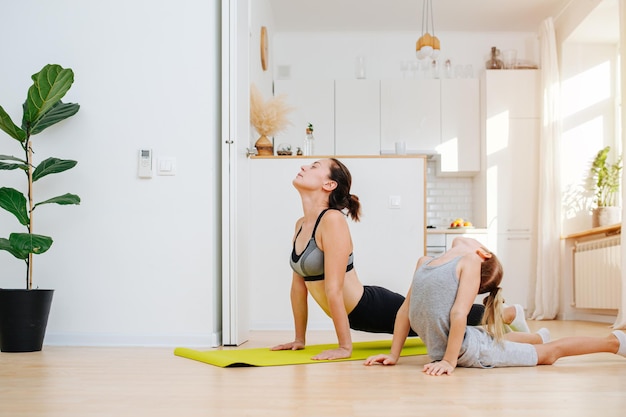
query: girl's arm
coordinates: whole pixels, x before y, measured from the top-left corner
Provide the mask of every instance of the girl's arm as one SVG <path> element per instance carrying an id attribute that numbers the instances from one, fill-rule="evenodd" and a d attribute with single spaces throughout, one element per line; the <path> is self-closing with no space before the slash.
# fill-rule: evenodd
<path id="1" fill-rule="evenodd" d="M 450 331 L 448 337 L 447 346 L 442 361 L 431 363 L 424 365 L 424 372 L 430 375 L 434 375 L 451 374 L 456 366 L 466 329 L 467 317 L 474 301 L 478 293 L 480 282 L 480 273 L 481 261 L 477 254 L 465 255 L 460 261 L 457 270 L 459 277 L 459 286 L 455 300 L 450 313 Z"/>
<path id="2" fill-rule="evenodd" d="M 381 354 L 368 357 L 364 363 L 366 365 L 373 365 L 377 363 L 385 365 L 394 365 L 398 362 L 403 347 L 410 331 L 409 309 L 411 292 L 412 288 L 410 288 L 403 303 L 397 312 L 395 321 L 391 348 L 389 355 Z M 428 257 L 420 257 L 416 266 L 416 271 L 423 263 L 432 258 Z"/>
<path id="3" fill-rule="evenodd" d="M 398 362 L 403 347 L 410 330 L 410 323 L 408 314 L 409 310 L 410 295 L 411 291 L 409 291 L 408 295 L 396 314 L 391 348 L 389 354 L 381 354 L 368 357 L 365 361 L 363 365 L 373 365 L 379 363 L 383 365 L 394 365 Z"/>
<path id="4" fill-rule="evenodd" d="M 339 348 L 325 351 L 313 357 L 313 359 L 333 359 L 350 358 L 352 351 L 352 343 L 348 317 L 345 306 L 343 289 L 347 263 L 352 249 L 352 243 L 349 229 L 345 217 L 340 211 L 331 210 L 323 216 L 318 229 L 320 233 L 319 235 L 318 244 L 324 253 L 324 263 L 325 289 L 328 306 L 338 340 Z"/>

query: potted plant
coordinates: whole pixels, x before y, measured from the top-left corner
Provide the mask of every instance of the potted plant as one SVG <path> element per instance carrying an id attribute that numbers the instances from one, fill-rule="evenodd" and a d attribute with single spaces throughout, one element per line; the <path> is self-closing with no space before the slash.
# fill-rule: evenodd
<path id="1" fill-rule="evenodd" d="M 273 144 L 269 137 L 283 130 L 290 124 L 287 115 L 293 109 L 286 104 L 286 95 L 281 95 L 264 100 L 260 92 L 256 86 L 252 84 L 250 90 L 250 121 L 257 132 L 261 135 L 255 143 L 258 155 L 263 156 L 272 156 L 274 153 Z"/>
<path id="2" fill-rule="evenodd" d="M 0 105 L 0 128 L 19 144 L 24 156 L 0 155 L 0 170 L 15 170 L 24 174 L 25 181 L 23 192 L 11 187 L 0 187 L 0 207 L 14 215 L 26 231 L 11 233 L 8 238 L 0 237 L 0 250 L 6 251 L 25 263 L 25 289 L 0 289 L 0 349 L 4 352 L 24 352 L 41 350 L 54 290 L 33 289 L 32 270 L 33 255 L 45 253 L 51 246 L 53 241 L 51 237 L 34 233 L 33 212 L 38 207 L 47 204 L 67 205 L 80 203 L 80 198 L 73 194 L 66 194 L 36 202 L 34 196 L 34 183 L 49 175 L 64 172 L 74 167 L 78 162 L 51 157 L 36 163 L 32 143 L 32 136 L 40 133 L 45 129 L 76 114 L 80 105 L 61 101 L 75 80 L 72 69 L 65 69 L 58 65 L 48 64 L 32 77 L 33 85 L 29 88 L 27 98 L 23 105 L 23 114 L 21 127 L 16 126 L 4 109 Z"/>
<path id="3" fill-rule="evenodd" d="M 591 176 L 593 181 L 594 197 L 594 202 L 596 206 L 593 210 L 592 217 L 592 226 L 597 227 L 615 224 L 621 222 L 621 207 L 619 207 L 619 197 L 622 163 L 622 155 L 618 156 L 617 160 L 613 163 L 608 162 L 608 156 L 611 149 L 609 145 L 597 152 L 591 167 Z"/>

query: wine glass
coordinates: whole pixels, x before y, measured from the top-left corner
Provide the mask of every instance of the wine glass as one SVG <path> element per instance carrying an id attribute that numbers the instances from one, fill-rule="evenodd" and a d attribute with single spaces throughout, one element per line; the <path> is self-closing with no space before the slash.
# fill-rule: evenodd
<path id="1" fill-rule="evenodd" d="M 406 74 L 409 68 L 409 62 L 404 60 L 400 62 L 400 68 L 402 73 L 402 77 L 403 79 L 406 78 Z"/>

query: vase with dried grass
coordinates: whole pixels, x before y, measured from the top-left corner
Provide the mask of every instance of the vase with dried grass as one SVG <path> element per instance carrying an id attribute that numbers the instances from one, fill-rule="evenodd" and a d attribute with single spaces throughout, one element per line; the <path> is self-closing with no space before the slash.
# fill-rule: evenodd
<path id="1" fill-rule="evenodd" d="M 264 100 L 260 92 L 256 86 L 252 84 L 250 90 L 250 119 L 251 123 L 260 136 L 255 145 L 258 155 L 265 156 L 269 156 L 274 155 L 273 142 L 268 138 L 285 129 L 290 123 L 286 115 L 294 109 L 287 105 L 285 95 L 277 96 Z"/>

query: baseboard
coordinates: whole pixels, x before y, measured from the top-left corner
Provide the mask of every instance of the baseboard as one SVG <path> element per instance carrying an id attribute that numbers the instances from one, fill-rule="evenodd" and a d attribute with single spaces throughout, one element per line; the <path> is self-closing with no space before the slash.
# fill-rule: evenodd
<path id="1" fill-rule="evenodd" d="M 70 346 L 113 347 L 117 346 L 122 347 L 177 347 L 181 346 L 195 348 L 202 348 L 217 347 L 221 342 L 221 332 L 204 335 L 191 334 L 169 335 L 160 334 L 150 335 L 138 335 L 118 334 L 100 333 L 96 334 L 74 333 L 60 333 L 48 332 L 45 337 L 44 341 L 44 345 L 57 346 Z"/>
<path id="2" fill-rule="evenodd" d="M 617 312 L 614 310 L 601 311 L 593 310 L 578 309 L 570 308 L 558 316 L 559 319 L 564 320 L 589 321 L 603 323 L 607 323 L 611 324 L 615 322 L 617 318 Z"/>

